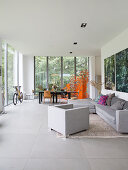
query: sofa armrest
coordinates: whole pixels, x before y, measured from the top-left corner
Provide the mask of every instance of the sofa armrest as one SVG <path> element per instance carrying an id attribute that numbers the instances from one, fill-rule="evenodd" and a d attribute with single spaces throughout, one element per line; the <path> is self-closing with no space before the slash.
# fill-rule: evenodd
<path id="1" fill-rule="evenodd" d="M 63 104 L 59 105 L 55 105 L 54 107 L 60 108 L 63 109 L 72 109 L 73 108 L 73 104 Z"/>
<path id="2" fill-rule="evenodd" d="M 77 108 L 66 110 L 65 114 L 66 120 L 66 133 L 69 134 L 75 133 L 75 132 L 84 130 L 89 128 L 89 110 L 88 106 L 87 108 L 83 108 L 83 107 L 81 108 Z"/>
<path id="3" fill-rule="evenodd" d="M 117 110 L 116 113 L 116 130 L 121 133 L 128 133 L 128 110 Z"/>

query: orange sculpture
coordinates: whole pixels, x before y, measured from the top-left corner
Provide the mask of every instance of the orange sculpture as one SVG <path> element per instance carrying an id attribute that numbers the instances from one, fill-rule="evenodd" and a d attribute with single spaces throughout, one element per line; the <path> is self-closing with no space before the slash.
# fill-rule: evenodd
<path id="1" fill-rule="evenodd" d="M 70 80 L 70 84 L 69 82 L 64 89 L 66 89 L 68 91 L 75 91 L 80 93 L 72 94 L 72 97 L 77 96 L 78 99 L 83 99 L 88 98 L 87 86 L 88 82 L 88 76 L 89 78 L 88 70 L 84 70 L 80 72 L 78 76 L 71 76 Z"/>

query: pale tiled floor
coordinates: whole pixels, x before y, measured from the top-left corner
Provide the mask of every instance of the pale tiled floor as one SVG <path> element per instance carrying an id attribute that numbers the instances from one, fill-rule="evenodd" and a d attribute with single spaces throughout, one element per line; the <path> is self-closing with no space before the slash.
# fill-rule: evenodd
<path id="1" fill-rule="evenodd" d="M 47 124 L 47 105 L 39 104 L 38 105 L 38 101 L 28 101 L 20 105 L 14 106 L 10 106 L 6 108 L 7 114 L 0 116 L 0 170 L 128 170 L 128 138 L 103 139 L 95 138 L 73 139 L 69 139 L 57 138 L 55 133 L 48 131 Z"/>

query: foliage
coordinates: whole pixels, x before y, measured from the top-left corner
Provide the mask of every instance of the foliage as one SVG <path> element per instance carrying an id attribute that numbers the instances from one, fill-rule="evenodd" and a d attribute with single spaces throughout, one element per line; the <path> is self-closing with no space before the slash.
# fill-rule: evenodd
<path id="1" fill-rule="evenodd" d="M 104 60 L 105 66 L 104 64 L 105 70 L 105 88 L 111 90 L 115 90 L 123 92 L 127 92 L 128 94 L 128 48 L 124 50 Z M 116 83 L 115 82 L 115 76 L 116 78 Z M 116 73 L 115 75 L 115 71 L 116 69 Z M 115 83 L 116 85 L 116 89 L 115 87 Z"/>
<path id="2" fill-rule="evenodd" d="M 57 85 L 57 89 L 60 90 L 61 88 L 61 57 L 57 57 L 52 56 L 48 57 L 48 79 L 49 89 L 51 90 L 53 85 Z M 35 58 L 35 85 L 36 91 L 39 91 L 39 87 L 43 88 L 42 89 L 46 88 L 47 80 L 47 57 L 37 56 Z M 63 57 L 63 83 L 65 87 L 67 83 L 69 83 L 71 75 L 75 75 L 74 62 L 74 57 L 70 57 L 66 56 L 67 57 Z M 83 70 L 87 68 L 87 58 L 85 57 L 76 57 L 76 69 L 77 73 L 78 73 Z"/>
<path id="3" fill-rule="evenodd" d="M 46 89 L 46 79 L 47 81 L 46 76 L 47 78 L 46 70 L 46 66 L 47 60 L 46 62 L 46 57 L 38 56 L 36 56 L 35 59 L 35 89 L 36 91 L 43 90 L 45 87 Z"/>
<path id="4" fill-rule="evenodd" d="M 8 69 L 7 73 L 8 71 L 7 83 L 8 81 L 8 100 L 11 102 L 13 99 L 14 88 L 13 87 L 14 83 L 13 76 L 14 71 L 12 70 L 14 70 L 13 65 L 14 67 L 13 61 L 14 63 L 14 58 L 15 52 L 14 48 L 12 48 L 9 44 L 8 47 L 8 60 L 7 58 L 8 62 L 7 65 Z"/>
<path id="5" fill-rule="evenodd" d="M 51 56 L 49 57 L 48 58 L 48 68 L 49 72 L 47 73 L 49 73 L 48 78 L 49 79 L 48 83 L 52 85 L 56 85 L 58 89 L 61 87 L 61 57 L 57 57 Z"/>
<path id="6" fill-rule="evenodd" d="M 116 89 L 117 91 L 126 92 L 128 93 L 128 49 L 126 49 L 116 54 Z"/>
<path id="7" fill-rule="evenodd" d="M 13 71 L 14 73 L 13 69 L 14 71 L 13 67 L 14 63 L 12 62 L 14 62 L 14 58 L 15 52 L 14 48 L 12 48 L 9 44 L 7 47 L 7 89 L 8 95 L 7 93 L 8 97 L 8 104 L 11 103 L 12 103 L 14 90 L 13 87 L 13 81 L 14 83 L 13 78 Z M 5 72 L 4 74 L 5 64 L 5 44 L 3 41 L 2 46 L 2 86 L 4 87 L 5 85 L 5 74 L 4 76 Z M 4 88 L 4 93 L 5 93 L 5 89 Z"/>
<path id="8" fill-rule="evenodd" d="M 115 90 L 115 56 L 114 55 L 110 57 L 109 57 L 104 60 L 105 66 L 104 64 L 105 69 L 104 67 L 105 71 L 105 89 L 111 90 Z"/>
<path id="9" fill-rule="evenodd" d="M 86 57 L 76 57 L 76 75 L 78 76 L 81 71 L 88 70 L 88 58 Z"/>
<path id="10" fill-rule="evenodd" d="M 74 71 L 74 57 L 63 57 L 63 83 L 65 88 L 66 84 L 70 82 L 70 77 L 75 74 Z"/>

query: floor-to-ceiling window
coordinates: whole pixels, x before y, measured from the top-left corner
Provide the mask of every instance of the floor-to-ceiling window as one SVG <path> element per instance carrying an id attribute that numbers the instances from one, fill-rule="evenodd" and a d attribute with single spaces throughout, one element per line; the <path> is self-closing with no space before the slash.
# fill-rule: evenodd
<path id="1" fill-rule="evenodd" d="M 88 69 L 88 57 L 76 57 L 76 75 L 79 75 L 80 71 L 82 71 L 86 69 Z"/>
<path id="2" fill-rule="evenodd" d="M 7 59 L 7 90 L 8 94 L 7 92 L 8 97 L 7 95 L 8 100 L 8 104 L 12 103 L 13 101 L 14 87 L 13 88 L 14 84 L 14 74 L 17 74 L 16 72 L 14 73 L 14 66 L 15 52 L 14 48 L 9 45 L 8 44 Z"/>
<path id="3" fill-rule="evenodd" d="M 5 44 L 3 42 L 2 44 L 2 88 L 4 91 L 5 79 L 5 73 L 4 75 L 5 63 L 4 65 L 5 61 L 4 62 L 5 58 L 4 60 L 5 56 L 5 50 L 6 52 L 5 48 Z"/>
<path id="4" fill-rule="evenodd" d="M 50 56 L 49 58 L 48 56 L 48 79 L 49 89 L 52 89 L 52 85 L 55 85 L 59 88 L 57 89 L 61 88 L 61 57 L 54 57 Z"/>
<path id="5" fill-rule="evenodd" d="M 46 71 L 47 67 L 46 69 L 47 63 L 47 58 L 45 57 L 40 56 L 36 56 L 34 60 L 35 60 L 35 91 L 38 91 L 42 89 L 47 88 L 47 73 Z"/>
<path id="6" fill-rule="evenodd" d="M 16 51 L 12 46 L 8 44 L 3 41 L 2 44 L 2 83 L 4 95 L 4 104 L 5 106 L 12 103 L 13 102 L 13 98 L 14 90 L 15 92 L 14 86 L 23 86 L 22 81 L 23 77 L 21 76 L 22 72 L 20 69 L 21 64 L 22 64 L 21 60 L 18 59 L 23 57 L 22 56 L 21 54 L 19 57 L 19 52 Z M 19 84 L 19 76 L 20 78 L 20 83 L 22 84 Z"/>
<path id="7" fill-rule="evenodd" d="M 88 69 L 88 57 L 60 57 L 48 56 L 50 57 L 35 56 L 34 59 L 35 70 L 34 68 L 35 76 L 35 83 L 34 81 L 35 87 L 35 91 L 37 92 L 41 89 L 49 88 L 51 90 L 53 84 L 57 85 L 58 89 L 58 90 L 66 86 L 66 84 L 70 82 L 70 77 L 73 75 L 78 75 L 80 71 L 87 69 Z"/>
<path id="8" fill-rule="evenodd" d="M 66 84 L 70 82 L 70 77 L 75 74 L 74 61 L 74 57 L 63 57 L 63 84 L 65 88 Z"/>

